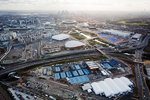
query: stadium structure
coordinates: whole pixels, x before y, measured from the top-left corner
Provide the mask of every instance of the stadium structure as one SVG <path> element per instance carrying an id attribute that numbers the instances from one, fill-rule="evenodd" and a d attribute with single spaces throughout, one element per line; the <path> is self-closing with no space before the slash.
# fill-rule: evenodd
<path id="1" fill-rule="evenodd" d="M 70 49 L 74 49 L 81 48 L 85 46 L 85 44 L 79 41 L 73 40 L 69 41 L 65 43 L 65 48 Z"/>
<path id="2" fill-rule="evenodd" d="M 69 39 L 70 36 L 66 34 L 60 34 L 52 36 L 52 39 L 57 41 L 61 41 Z"/>

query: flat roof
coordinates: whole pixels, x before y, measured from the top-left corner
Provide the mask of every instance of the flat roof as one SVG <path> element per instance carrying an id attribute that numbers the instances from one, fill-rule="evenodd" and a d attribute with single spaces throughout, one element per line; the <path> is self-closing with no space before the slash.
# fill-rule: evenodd
<path id="1" fill-rule="evenodd" d="M 106 33 L 104 32 L 109 33 L 110 33 L 114 35 L 124 36 L 125 37 L 130 35 L 132 33 L 130 32 L 124 31 L 111 29 L 105 29 L 100 32 L 102 32 Z"/>
<path id="2" fill-rule="evenodd" d="M 134 38 L 139 39 L 140 38 L 142 34 L 135 34 L 131 37 Z"/>
<path id="3" fill-rule="evenodd" d="M 87 61 L 86 63 L 90 69 L 96 69 L 100 67 L 94 62 L 92 61 Z"/>

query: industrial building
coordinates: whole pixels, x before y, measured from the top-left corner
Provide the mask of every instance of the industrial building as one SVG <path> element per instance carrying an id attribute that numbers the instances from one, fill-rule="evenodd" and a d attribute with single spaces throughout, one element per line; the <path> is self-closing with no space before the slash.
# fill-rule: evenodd
<path id="1" fill-rule="evenodd" d="M 52 36 L 52 39 L 57 41 L 61 41 L 69 39 L 70 36 L 66 34 L 60 34 Z"/>
<path id="2" fill-rule="evenodd" d="M 92 89 L 96 95 L 104 95 L 109 98 L 121 95 L 122 94 L 127 94 L 128 92 L 132 92 L 131 86 L 132 88 L 133 84 L 129 79 L 125 77 L 120 77 L 122 78 L 113 78 L 115 79 L 107 78 L 103 80 L 105 81 L 100 81 L 91 83 Z"/>
<path id="3" fill-rule="evenodd" d="M 142 35 L 143 34 L 134 34 L 132 37 L 132 39 L 139 40 Z"/>
<path id="4" fill-rule="evenodd" d="M 92 61 L 89 61 L 85 62 L 91 72 L 92 71 L 99 70 L 99 66 L 94 62 Z"/>
<path id="5" fill-rule="evenodd" d="M 92 90 L 92 88 L 90 84 L 88 83 L 87 83 L 83 85 L 82 88 L 83 91 L 88 91 L 88 93 L 92 92 L 91 88 Z"/>
<path id="6" fill-rule="evenodd" d="M 101 31 L 102 33 L 106 33 L 119 36 L 123 37 L 127 37 L 131 35 L 131 32 L 122 31 L 111 29 L 106 29 Z"/>
<path id="7" fill-rule="evenodd" d="M 80 48 L 84 46 L 85 46 L 85 44 L 79 41 L 72 40 L 70 41 L 69 41 L 65 43 L 65 47 L 68 49 L 75 49 Z"/>

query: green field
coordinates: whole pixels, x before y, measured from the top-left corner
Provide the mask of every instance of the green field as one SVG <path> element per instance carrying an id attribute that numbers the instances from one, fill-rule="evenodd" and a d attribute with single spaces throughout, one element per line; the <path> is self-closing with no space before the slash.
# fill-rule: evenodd
<path id="1" fill-rule="evenodd" d="M 120 21 L 117 23 L 127 25 L 138 26 L 142 26 L 145 25 L 143 26 L 149 25 L 147 23 L 143 21 L 139 22 L 127 23 L 129 22 L 124 21 Z"/>
<path id="2" fill-rule="evenodd" d="M 92 36 L 93 37 L 97 37 L 97 35 L 93 33 L 86 31 L 81 32 L 84 33 L 86 35 Z"/>
<path id="3" fill-rule="evenodd" d="M 73 36 L 75 38 L 79 40 L 81 40 L 85 39 L 85 37 L 76 33 L 70 35 Z"/>
<path id="4" fill-rule="evenodd" d="M 96 45 L 100 45 L 104 47 L 108 47 L 105 45 L 100 43 L 93 40 L 88 40 L 89 44 L 93 46 Z"/>

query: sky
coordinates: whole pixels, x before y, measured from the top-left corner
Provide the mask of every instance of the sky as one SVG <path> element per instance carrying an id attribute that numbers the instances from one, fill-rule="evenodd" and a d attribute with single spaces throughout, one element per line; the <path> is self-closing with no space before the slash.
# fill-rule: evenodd
<path id="1" fill-rule="evenodd" d="M 80 10 L 82 11 L 87 10 L 91 11 L 95 10 L 106 11 L 150 11 L 150 0 L 0 0 L 0 10 L 16 10 L 20 11 L 24 10 L 37 11 L 43 11 L 60 10 L 71 10 L 76 11 Z"/>

